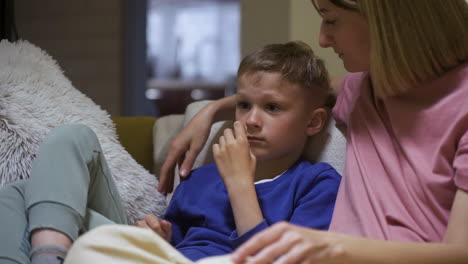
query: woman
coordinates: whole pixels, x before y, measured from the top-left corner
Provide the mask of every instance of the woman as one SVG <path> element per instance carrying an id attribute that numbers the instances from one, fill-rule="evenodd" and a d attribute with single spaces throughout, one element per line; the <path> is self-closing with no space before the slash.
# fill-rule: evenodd
<path id="1" fill-rule="evenodd" d="M 323 18 L 319 40 L 321 46 L 333 48 L 351 74 L 331 84 L 338 90 L 337 104 L 332 111 L 336 121 L 347 129 L 346 167 L 329 232 L 316 231 L 284 223 L 278 224 L 253 237 L 233 253 L 233 260 L 240 264 L 250 256 L 249 263 L 270 263 L 279 257 L 280 263 L 468 263 L 468 121 L 468 26 L 468 7 L 464 0 L 433 0 L 419 1 L 397 0 L 316 0 L 312 2 Z M 231 116 L 235 98 L 227 97 L 206 106 L 173 141 L 171 151 L 162 169 L 159 191 L 171 191 L 172 171 L 177 161 L 184 156 L 180 171 L 181 176 L 186 176 L 207 137 L 210 123 Z"/>

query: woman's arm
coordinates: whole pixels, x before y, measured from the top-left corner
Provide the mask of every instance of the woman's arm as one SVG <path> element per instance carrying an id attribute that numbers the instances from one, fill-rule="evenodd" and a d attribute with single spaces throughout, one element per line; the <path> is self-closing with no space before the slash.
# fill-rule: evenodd
<path id="1" fill-rule="evenodd" d="M 249 263 L 270 263 L 280 256 L 284 263 L 324 263 L 328 264 L 337 263 L 358 263 L 362 264 L 371 263 L 378 263 L 383 264 L 398 263 L 425 264 L 468 263 L 468 206 L 468 193 L 458 189 L 455 199 L 444 243 L 407 243 L 372 240 L 330 232 L 319 231 L 300 227 L 285 223 L 277 224 L 253 237 L 233 253 L 233 260 L 237 263 L 241 263 L 251 255 Z"/>
<path id="2" fill-rule="evenodd" d="M 169 193 L 173 191 L 174 173 L 175 166 L 179 162 L 181 165 L 179 171 L 180 177 L 187 177 L 193 166 L 195 159 L 203 147 L 208 137 L 212 123 L 223 120 L 233 120 L 234 116 L 236 100 L 234 95 L 211 102 L 200 110 L 173 140 L 168 154 L 161 169 L 159 180 L 159 184 L 158 191 L 165 193 Z"/>
<path id="3" fill-rule="evenodd" d="M 458 244 L 463 245 L 468 252 L 468 192 L 459 189 L 456 194 L 452 208 L 449 222 L 445 236 L 444 242 L 448 244 Z M 468 261 L 465 262 L 468 263 Z"/>

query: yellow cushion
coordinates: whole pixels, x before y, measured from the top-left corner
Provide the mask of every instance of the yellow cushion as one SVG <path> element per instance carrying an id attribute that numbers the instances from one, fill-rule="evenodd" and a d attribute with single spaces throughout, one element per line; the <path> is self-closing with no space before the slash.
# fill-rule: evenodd
<path id="1" fill-rule="evenodd" d="M 111 117 L 116 126 L 117 134 L 122 145 L 137 162 L 152 173 L 154 169 L 153 160 L 153 126 L 157 119 L 154 117 L 146 117 L 138 116 L 136 117 Z"/>

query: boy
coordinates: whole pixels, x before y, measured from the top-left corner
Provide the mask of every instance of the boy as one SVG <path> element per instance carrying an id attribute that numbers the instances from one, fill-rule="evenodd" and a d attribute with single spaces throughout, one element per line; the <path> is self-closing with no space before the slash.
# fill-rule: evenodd
<path id="1" fill-rule="evenodd" d="M 67 257 L 67 263 L 97 263 L 126 261 L 137 258 L 140 263 L 166 263 L 171 260 L 181 264 L 211 256 L 228 254 L 254 234 L 279 221 L 287 221 L 300 225 L 324 230 L 328 229 L 341 176 L 330 165 L 323 163 L 313 165 L 300 158 L 308 137 L 319 133 L 326 122 L 327 112 L 323 107 L 330 95 L 327 73 L 321 60 L 316 57 L 308 46 L 301 42 L 290 42 L 285 44 L 268 45 L 244 58 L 239 67 L 235 128 L 225 130 L 218 143 L 213 145 L 213 152 L 216 164 L 209 164 L 193 171 L 191 177 L 180 183 L 173 196 L 164 220 L 159 221 L 156 217 L 149 216 L 137 224 L 152 229 L 159 237 L 152 232 L 131 227 L 113 226 L 100 228 L 87 234 L 77 241 Z M 170 242 L 178 251 L 171 249 L 160 237 Z"/>

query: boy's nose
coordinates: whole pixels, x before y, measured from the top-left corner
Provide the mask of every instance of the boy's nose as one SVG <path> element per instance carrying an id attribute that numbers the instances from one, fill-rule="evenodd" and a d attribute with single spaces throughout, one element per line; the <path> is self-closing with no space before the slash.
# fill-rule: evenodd
<path id="1" fill-rule="evenodd" d="M 247 128 L 257 128 L 261 126 L 261 119 L 259 114 L 257 110 L 253 109 L 248 113 L 248 114 L 246 117 L 245 124 Z"/>

